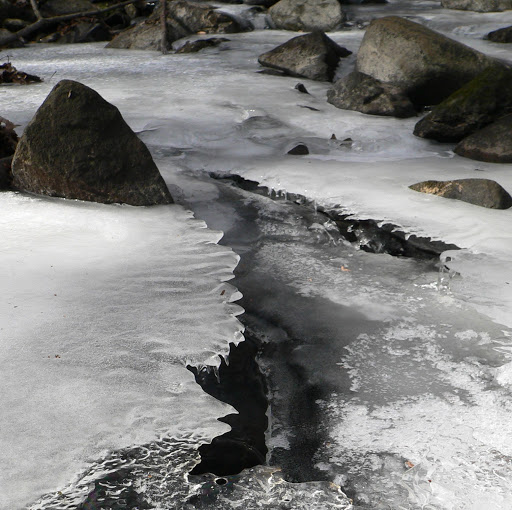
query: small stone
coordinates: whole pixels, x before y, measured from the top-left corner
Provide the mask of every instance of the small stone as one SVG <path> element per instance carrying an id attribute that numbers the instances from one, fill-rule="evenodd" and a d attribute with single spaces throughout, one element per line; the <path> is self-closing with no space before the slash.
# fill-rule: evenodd
<path id="1" fill-rule="evenodd" d="M 294 88 L 300 92 L 302 93 L 309 94 L 309 93 L 306 88 L 302 83 L 297 83 Z"/>
<path id="2" fill-rule="evenodd" d="M 287 154 L 292 155 L 308 155 L 309 151 L 308 147 L 304 144 L 299 144 L 290 150 L 289 150 Z"/>

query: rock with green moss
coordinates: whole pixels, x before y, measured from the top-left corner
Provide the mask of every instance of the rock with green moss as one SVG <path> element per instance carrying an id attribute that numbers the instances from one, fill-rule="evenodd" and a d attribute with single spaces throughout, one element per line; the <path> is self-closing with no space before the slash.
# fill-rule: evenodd
<path id="1" fill-rule="evenodd" d="M 455 148 L 455 153 L 461 156 L 481 161 L 496 163 L 512 163 L 512 113 L 499 119 L 491 124 L 462 140 Z"/>
<path id="2" fill-rule="evenodd" d="M 497 65 L 490 67 L 438 105 L 428 114 L 415 125 L 414 134 L 421 137 L 432 139 L 442 142 L 458 142 L 467 136 L 491 123 L 508 112 L 512 112 L 512 68 Z"/>
<path id="3" fill-rule="evenodd" d="M 496 182 L 488 179 L 469 178 L 449 181 L 425 181 L 409 186 L 412 190 L 424 193 L 437 195 L 441 197 L 459 200 L 483 207 L 497 209 L 509 209 L 512 205 L 512 198 L 508 192 L 500 185 Z"/>
<path id="4" fill-rule="evenodd" d="M 459 10 L 463 10 L 479 12 L 499 12 L 512 9 L 512 0 L 441 0 L 441 3 L 444 8 Z"/>
<path id="5" fill-rule="evenodd" d="M 123 203 L 140 206 L 172 203 L 171 195 L 147 148 L 126 123 L 117 108 L 103 99 L 98 93 L 82 84 L 69 80 L 63 80 L 55 86 L 26 128 L 17 146 L 12 165 L 13 184 L 17 189 L 44 195 L 106 203 Z"/>
<path id="6" fill-rule="evenodd" d="M 437 104 L 485 70 L 494 60 L 479 52 L 415 22 L 396 16 L 390 16 L 375 20 L 367 27 L 357 58 L 357 70 L 381 81 L 398 85 L 417 107 Z"/>

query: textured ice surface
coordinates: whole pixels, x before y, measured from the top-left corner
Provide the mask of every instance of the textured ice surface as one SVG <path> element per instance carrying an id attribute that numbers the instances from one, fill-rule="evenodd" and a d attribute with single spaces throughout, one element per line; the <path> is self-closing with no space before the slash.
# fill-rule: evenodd
<path id="1" fill-rule="evenodd" d="M 216 419 L 232 409 L 202 392 L 185 364 L 216 363 L 215 354 L 228 352 L 228 342 L 241 339 L 241 325 L 235 317 L 242 309 L 228 301 L 238 295 L 228 283 L 239 258 L 230 250 L 217 245 L 220 233 L 207 230 L 203 222 L 192 219 L 191 214 L 177 205 L 148 208 L 97 204 L 4 193 L 0 195 L 2 215 L 0 222 L 2 279 L 0 365 L 0 452 L 0 508 L 14 510 L 43 493 L 59 489 L 92 461 L 110 450 L 144 443 L 163 436 L 178 437 L 192 433 L 199 443 L 227 430 Z M 197 453 L 190 452 L 193 462 Z"/>

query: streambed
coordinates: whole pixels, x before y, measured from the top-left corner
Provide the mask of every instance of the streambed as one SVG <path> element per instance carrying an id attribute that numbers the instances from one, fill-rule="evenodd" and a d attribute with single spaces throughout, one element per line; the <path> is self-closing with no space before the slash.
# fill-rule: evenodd
<path id="1" fill-rule="evenodd" d="M 287 32 L 260 30 L 231 36 L 227 46 L 188 56 L 102 49 L 102 45 L 36 46 L 8 51 L 16 67 L 43 76 L 47 82 L 27 88 L 0 88 L 1 115 L 24 127 L 58 79 L 76 79 L 94 88 L 115 105 L 148 145 L 175 197 L 217 233 L 205 229 L 178 205 L 137 216 L 129 208 L 97 207 L 10 194 L 3 197 L 5 232 L 12 233 L 1 254 L 20 263 L 18 273 L 10 275 L 5 296 L 1 372 L 7 380 L 1 402 L 15 414 L 1 449 L 29 482 L 20 484 L 20 474 L 2 466 L 2 508 L 145 508 L 227 508 L 348 508 L 340 486 L 359 508 L 505 509 L 511 507 L 510 482 L 511 293 L 509 288 L 512 253 L 509 211 L 492 211 L 414 193 L 406 186 L 423 179 L 486 176 L 512 190 L 511 165 L 480 164 L 454 156 L 451 146 L 412 137 L 415 120 L 382 119 L 336 109 L 325 102 L 326 84 L 305 82 L 310 96 L 295 91 L 297 79 L 261 75 L 255 57 L 291 37 Z M 235 411 L 202 392 L 186 366 L 216 365 L 218 354 L 227 354 L 229 342 L 240 342 L 242 330 L 260 346 L 259 365 L 268 387 L 267 467 L 256 467 L 235 476 L 187 475 L 199 459 L 197 448 L 230 428 L 216 420 Z M 441 263 L 361 251 L 358 244 L 343 239 L 333 222 L 312 208 L 265 197 L 207 177 L 208 173 L 240 175 L 273 189 L 301 195 L 324 208 L 380 224 L 391 222 L 404 232 L 455 244 L 463 249 L 443 254 Z M 486 32 L 512 22 L 512 13 L 480 14 L 441 10 L 435 2 L 391 2 L 388 6 L 352 6 L 353 28 L 331 34 L 336 41 L 355 52 L 362 38 L 364 24 L 372 15 L 403 14 L 491 54 L 512 61 L 508 48 L 481 40 Z M 90 330 L 87 319 L 65 331 L 63 315 L 77 316 L 85 303 L 88 318 L 109 307 L 121 329 L 107 323 Z M 47 363 L 65 363 L 61 381 L 48 392 Z M 312 148 L 310 157 L 294 158 L 285 154 L 298 141 Z M 67 259 L 79 264 L 65 263 L 57 276 L 40 262 Z M 193 346 L 167 344 L 169 327 Z M 149 298 L 158 305 L 155 319 L 144 323 Z M 40 293 L 30 308 L 17 309 L 36 288 Z M 350 148 L 331 142 L 331 134 L 355 141 Z M 70 346 L 55 350 L 55 337 L 63 347 L 69 330 L 76 333 Z M 128 294 L 119 294 L 111 284 L 117 274 Z M 56 317 L 54 322 L 37 318 L 41 307 Z M 83 338 L 100 347 L 92 359 Z M 90 421 L 77 420 L 69 408 L 85 412 Z M 179 305 L 170 313 L 165 301 L 172 298 Z M 41 429 L 57 441 L 38 440 Z M 57 309 L 48 299 L 66 297 Z M 25 377 L 18 380 L 20 352 Z M 240 256 L 233 287 L 228 285 Z M 84 303 L 80 288 L 92 291 Z M 120 343 L 133 338 L 130 348 Z M 349 72 L 350 62 L 338 72 Z"/>

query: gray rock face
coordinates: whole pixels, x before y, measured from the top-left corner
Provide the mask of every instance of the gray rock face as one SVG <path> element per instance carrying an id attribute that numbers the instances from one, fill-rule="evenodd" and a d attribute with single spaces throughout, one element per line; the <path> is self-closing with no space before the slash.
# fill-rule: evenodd
<path id="1" fill-rule="evenodd" d="M 16 188 L 34 193 L 52 196 L 106 203 L 120 202 L 135 205 L 167 204 L 172 202 L 171 196 L 146 146 L 136 136 L 123 119 L 118 109 L 103 99 L 98 93 L 82 84 L 64 79 L 56 85 L 27 126 L 18 144 L 12 164 L 13 184 Z"/>
<path id="2" fill-rule="evenodd" d="M 48 0 L 42 4 L 40 9 L 43 16 L 48 17 L 81 12 L 93 11 L 97 9 L 93 3 L 88 0 Z"/>
<path id="3" fill-rule="evenodd" d="M 270 51 L 263 54 L 258 58 L 258 62 L 264 66 L 279 70 L 292 76 L 301 77 L 322 81 L 332 81 L 340 59 L 346 57 L 352 53 L 348 50 L 338 45 L 322 32 L 316 31 L 309 34 L 295 37 Z"/>
<path id="4" fill-rule="evenodd" d="M 505 114 L 512 111 L 512 69 L 499 66 L 492 66 L 464 86 L 438 105 L 427 115 L 415 125 L 414 135 L 434 139 L 441 142 L 457 142 L 474 132 L 484 127 Z"/>
<path id="5" fill-rule="evenodd" d="M 512 163 L 512 114 L 500 119 L 462 140 L 455 148 L 455 153 L 461 156 L 481 161 L 497 163 Z"/>
<path id="6" fill-rule="evenodd" d="M 412 190 L 435 195 L 447 198 L 459 200 L 483 207 L 497 209 L 509 209 L 512 205 L 512 198 L 508 192 L 500 185 L 493 180 L 485 179 L 470 179 L 451 180 L 449 181 L 425 181 L 409 186 Z"/>
<path id="7" fill-rule="evenodd" d="M 326 32 L 334 29 L 346 20 L 346 15 L 342 10 L 338 0 L 281 0 L 269 9 L 269 15 L 276 28 L 280 29 L 296 31 L 311 31 L 320 30 Z"/>
<path id="8" fill-rule="evenodd" d="M 441 0 L 442 6 L 449 9 L 466 10 L 480 12 L 499 12 L 512 9 L 512 0 Z"/>
<path id="9" fill-rule="evenodd" d="M 416 111 L 413 105 L 407 96 L 403 93 L 401 89 L 392 84 L 387 84 L 373 78 L 365 74 L 355 71 L 335 83 L 332 89 L 329 90 L 327 96 L 328 102 L 341 109 L 352 110 L 358 111 L 366 114 L 390 116 L 401 118 L 411 117 L 416 115 Z"/>
<path id="10" fill-rule="evenodd" d="M 490 32 L 487 37 L 490 41 L 500 43 L 512 43 L 512 26 Z"/>
<path id="11" fill-rule="evenodd" d="M 481 53 L 414 22 L 395 16 L 391 16 L 375 20 L 368 26 L 357 57 L 357 70 L 384 82 L 393 83 L 404 90 L 415 106 L 421 106 L 437 104 L 483 71 L 493 60 Z"/>
<path id="12" fill-rule="evenodd" d="M 201 31 L 207 33 L 234 33 L 253 29 L 252 26 L 243 24 L 232 16 L 218 11 L 210 5 L 198 2 L 180 0 L 168 1 L 168 14 L 167 18 L 168 28 L 167 36 L 170 43 Z M 106 46 L 110 48 L 124 48 L 150 50 L 160 50 L 161 44 L 160 9 L 156 9 L 147 20 L 122 32 Z"/>

